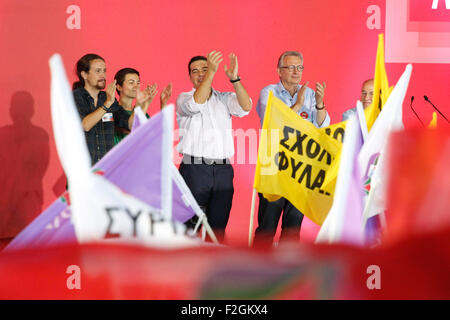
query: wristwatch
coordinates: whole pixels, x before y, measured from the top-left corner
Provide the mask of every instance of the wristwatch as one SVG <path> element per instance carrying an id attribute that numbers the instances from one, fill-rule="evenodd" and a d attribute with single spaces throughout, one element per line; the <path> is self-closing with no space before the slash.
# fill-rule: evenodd
<path id="1" fill-rule="evenodd" d="M 107 108 L 104 104 L 100 107 L 107 112 L 111 111 L 110 110 L 110 108 Z"/>

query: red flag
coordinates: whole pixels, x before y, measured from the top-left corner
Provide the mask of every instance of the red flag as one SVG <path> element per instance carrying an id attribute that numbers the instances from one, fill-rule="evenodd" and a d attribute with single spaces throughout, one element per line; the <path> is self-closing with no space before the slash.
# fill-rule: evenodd
<path id="1" fill-rule="evenodd" d="M 385 236 L 387 240 L 395 240 L 415 234 L 433 232 L 450 227 L 450 131 L 447 127 L 434 130 L 418 128 L 416 129 L 396 133 L 391 136 L 390 149 L 390 170 L 389 193 L 387 218 L 387 231 Z"/>

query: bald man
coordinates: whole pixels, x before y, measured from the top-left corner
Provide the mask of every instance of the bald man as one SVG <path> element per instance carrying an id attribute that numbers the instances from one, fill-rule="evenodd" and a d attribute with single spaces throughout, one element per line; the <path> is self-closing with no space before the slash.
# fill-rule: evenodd
<path id="1" fill-rule="evenodd" d="M 362 87 L 360 100 L 363 105 L 364 109 L 365 109 L 372 104 L 373 97 L 374 91 L 374 81 L 373 79 L 369 79 L 365 81 L 364 80 Z M 355 114 L 356 112 L 356 108 L 352 108 L 344 112 L 342 116 L 342 120 L 345 121 L 349 119 L 351 115 Z"/>

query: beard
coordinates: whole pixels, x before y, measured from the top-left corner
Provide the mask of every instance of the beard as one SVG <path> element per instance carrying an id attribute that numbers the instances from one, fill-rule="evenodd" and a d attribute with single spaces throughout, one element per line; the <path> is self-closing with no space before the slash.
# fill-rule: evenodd
<path id="1" fill-rule="evenodd" d="M 106 86 L 106 81 L 98 81 L 95 87 L 100 90 L 103 90 Z"/>

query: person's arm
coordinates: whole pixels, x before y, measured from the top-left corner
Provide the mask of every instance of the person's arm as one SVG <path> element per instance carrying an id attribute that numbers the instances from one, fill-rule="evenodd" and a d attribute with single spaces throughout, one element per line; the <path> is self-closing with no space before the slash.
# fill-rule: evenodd
<path id="1" fill-rule="evenodd" d="M 232 82 L 234 87 L 239 104 L 244 111 L 249 112 L 252 107 L 252 103 L 250 98 L 246 90 L 242 84 L 240 80 L 235 82 Z M 234 53 L 230 53 L 229 57 L 230 59 L 230 69 L 225 65 L 224 67 L 227 77 L 232 81 L 239 79 L 238 72 L 238 62 L 237 57 Z"/>
<path id="2" fill-rule="evenodd" d="M 262 128 L 264 118 L 265 116 L 266 107 L 270 91 L 269 87 L 266 87 L 262 89 L 259 96 L 259 99 L 256 106 L 256 111 L 260 119 L 260 122 Z"/>
<path id="3" fill-rule="evenodd" d="M 103 116 L 103 115 L 108 111 L 104 110 L 101 106 L 94 111 L 83 118 L 82 122 L 82 126 L 84 130 L 84 131 L 88 132 L 89 131 L 101 120 Z M 116 81 L 113 81 L 115 82 L 109 84 L 106 90 L 107 99 L 106 100 L 104 104 L 106 108 L 109 108 L 114 103 L 115 99 L 115 95 Z"/>
<path id="4" fill-rule="evenodd" d="M 212 83 L 214 76 L 218 69 L 219 64 L 223 61 L 221 52 L 212 51 L 208 54 L 207 58 L 207 62 L 208 70 L 205 75 L 202 82 L 196 90 L 193 97 L 195 102 L 198 104 L 204 104 L 209 98 L 211 94 L 212 87 Z"/>
<path id="5" fill-rule="evenodd" d="M 148 86 L 142 91 L 139 90 L 136 99 L 136 106 L 140 106 L 144 113 L 144 114 L 148 114 L 147 113 L 149 106 L 153 100 L 157 93 L 157 84 L 155 83 L 151 85 L 153 86 L 146 85 Z"/>
<path id="6" fill-rule="evenodd" d="M 316 84 L 316 91 L 315 95 L 316 103 L 316 111 L 317 109 L 316 117 L 316 121 L 319 126 L 321 126 L 327 116 L 327 112 L 324 103 L 324 94 L 326 86 L 325 82 L 324 81 L 322 85 L 319 81 Z"/>

